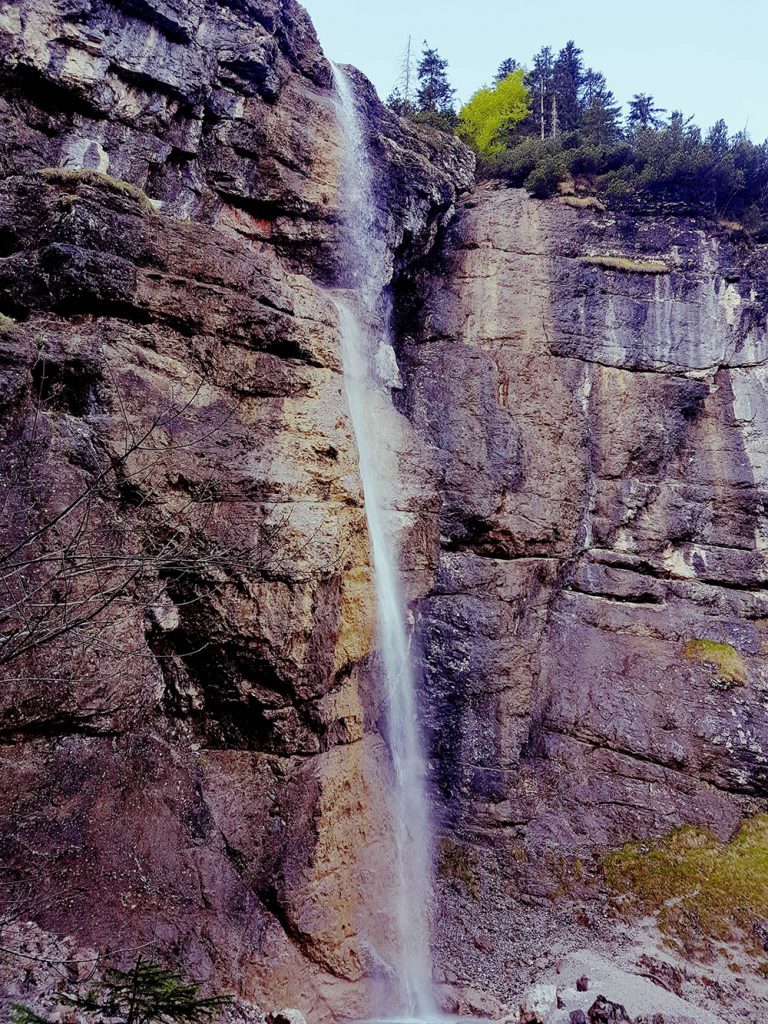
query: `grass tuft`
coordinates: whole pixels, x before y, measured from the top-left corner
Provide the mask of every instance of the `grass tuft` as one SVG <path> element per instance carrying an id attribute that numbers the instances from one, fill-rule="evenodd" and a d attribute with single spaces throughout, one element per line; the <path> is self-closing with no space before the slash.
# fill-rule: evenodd
<path id="1" fill-rule="evenodd" d="M 0 337 L 10 336 L 19 332 L 20 328 L 17 322 L 12 318 L 2 314 L 0 314 Z"/>
<path id="2" fill-rule="evenodd" d="M 604 875 L 617 900 L 617 907 L 630 917 L 655 914 L 662 932 L 672 944 L 686 954 L 710 956 L 718 944 L 741 940 L 754 945 L 754 923 L 768 916 L 768 815 L 762 814 L 745 823 L 729 843 L 723 843 L 704 830 L 688 826 L 674 831 L 655 843 L 630 844 L 609 855 L 603 862 Z"/>
<path id="3" fill-rule="evenodd" d="M 740 221 L 732 220 L 726 218 L 720 217 L 717 221 L 718 226 L 730 232 L 734 232 L 739 233 L 744 231 L 744 226 Z"/>
<path id="4" fill-rule="evenodd" d="M 563 195 L 560 200 L 563 205 L 578 209 L 593 209 L 602 212 L 606 212 L 607 208 L 604 203 L 596 197 L 592 196 Z"/>
<path id="5" fill-rule="evenodd" d="M 582 258 L 582 262 L 587 265 L 596 266 L 606 270 L 611 270 L 626 273 L 635 273 L 657 275 L 670 273 L 670 268 L 664 261 L 636 260 L 625 257 L 607 256 L 589 256 Z"/>
<path id="6" fill-rule="evenodd" d="M 706 639 L 695 639 L 687 641 L 684 651 L 686 658 L 713 666 L 717 671 L 719 679 L 727 683 L 742 684 L 746 683 L 747 673 L 746 666 L 740 654 L 729 643 L 721 643 Z"/>
<path id="7" fill-rule="evenodd" d="M 86 168 L 51 167 L 42 169 L 40 173 L 49 182 L 56 185 L 75 187 L 82 184 L 105 188 L 114 193 L 130 199 L 139 204 L 144 212 L 155 213 L 156 209 L 149 197 L 138 187 L 128 182 L 117 179 L 105 173 Z"/>

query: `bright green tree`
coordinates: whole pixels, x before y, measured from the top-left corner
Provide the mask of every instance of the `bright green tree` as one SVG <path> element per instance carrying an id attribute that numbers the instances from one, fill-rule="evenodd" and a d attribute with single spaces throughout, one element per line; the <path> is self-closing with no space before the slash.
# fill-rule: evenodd
<path id="1" fill-rule="evenodd" d="M 524 70 L 520 67 L 492 86 L 479 89 L 459 112 L 458 134 L 476 149 L 481 156 L 489 157 L 501 152 L 507 147 L 509 131 L 530 113 L 530 95 L 524 83 Z"/>

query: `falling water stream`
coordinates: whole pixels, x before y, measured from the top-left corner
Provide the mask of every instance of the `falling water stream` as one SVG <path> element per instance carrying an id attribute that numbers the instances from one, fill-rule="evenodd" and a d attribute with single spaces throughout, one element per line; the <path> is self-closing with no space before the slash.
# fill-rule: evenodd
<path id="1" fill-rule="evenodd" d="M 358 453 L 375 579 L 382 664 L 386 687 L 387 731 L 393 767 L 392 811 L 396 846 L 396 893 L 397 961 L 394 965 L 400 990 L 400 1003 L 395 1012 L 419 1019 L 436 1018 L 429 936 L 428 913 L 431 872 L 431 826 L 425 782 L 425 753 L 418 721 L 415 679 L 398 568 L 397 535 L 388 503 L 397 492 L 396 466 L 387 456 L 386 437 L 381 436 L 388 418 L 376 416 L 382 396 L 391 401 L 380 367 L 393 363 L 391 339 L 378 311 L 382 291 L 388 280 L 385 239 L 377 224 L 373 169 L 352 85 L 343 70 L 334 67 L 343 155 L 344 216 L 348 239 L 344 260 L 353 288 L 348 296 L 335 298 L 342 338 L 344 382 Z"/>

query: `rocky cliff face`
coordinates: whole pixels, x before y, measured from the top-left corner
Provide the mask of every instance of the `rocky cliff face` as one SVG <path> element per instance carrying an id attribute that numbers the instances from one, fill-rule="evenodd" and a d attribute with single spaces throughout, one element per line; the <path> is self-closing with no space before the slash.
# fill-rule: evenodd
<path id="1" fill-rule="evenodd" d="M 2 740 L 6 767 L 0 800 L 6 945 L 31 955 L 63 935 L 88 948 L 156 946 L 195 974 L 265 1006 L 296 1002 L 319 1016 L 365 1013 L 363 976 L 379 972 L 388 953 L 385 907 L 389 850 L 384 747 L 377 729 L 377 695 L 370 690 L 374 611 L 362 493 L 342 385 L 336 313 L 323 286 L 341 283 L 340 152 L 331 75 L 304 10 L 290 2 L 14 2 L 0 5 L 2 164 L 0 195 L 3 512 Z M 472 159 L 456 141 L 399 122 L 358 75 L 381 181 L 380 225 L 393 265 L 428 251 L 472 173 Z M 19 997 L 31 959 L 10 960 L 10 994 Z M 410 428 L 392 413 L 405 447 Z"/>
<path id="2" fill-rule="evenodd" d="M 418 325 L 401 350 L 409 373 L 404 402 L 411 420 L 439 454 L 441 559 L 436 585 L 420 609 L 435 723 L 449 723 L 435 740 L 443 788 L 454 811 L 467 795 L 473 804 L 470 827 L 481 832 L 529 821 L 538 841 L 606 843 L 677 824 L 691 814 L 725 831 L 738 820 L 745 802 L 765 792 L 767 755 L 764 683 L 765 467 L 763 412 L 768 334 L 765 254 L 735 246 L 726 235 L 680 219 L 636 221 L 555 201 L 537 204 L 518 191 L 491 185 L 476 189 L 450 228 L 438 269 L 426 276 Z M 732 646 L 740 667 L 724 675 L 696 641 Z M 542 810 L 555 795 L 556 821 Z"/>
<path id="3" fill-rule="evenodd" d="M 354 283 L 343 265 L 339 139 L 330 70 L 304 11 L 290 0 L 24 0 L 0 5 L 0 317 L 3 576 L 0 820 L 4 946 L 63 960 L 77 950 L 155 945 L 193 973 L 263 1006 L 297 1003 L 316 1019 L 364 1015 L 371 987 L 387 981 L 390 844 L 368 547 L 357 461 L 342 388 L 337 318 L 325 288 Z M 366 79 L 355 74 L 379 186 L 378 225 L 389 246 L 401 384 L 381 430 L 401 468 L 403 563 L 421 657 L 441 839 L 437 955 L 458 1008 L 490 1008 L 471 988 L 508 998 L 542 949 L 611 938 L 582 894 L 563 889 L 563 873 L 607 849 L 693 822 L 725 836 L 766 801 L 766 440 L 766 255 L 712 226 L 676 218 L 628 218 L 487 184 L 470 189 L 473 160 L 456 140 L 405 124 L 380 105 Z M 10 957 L 2 970 L 10 997 L 56 980 L 40 962 Z"/>
<path id="4" fill-rule="evenodd" d="M 765 408 L 768 335 L 765 252 L 732 242 L 725 230 L 678 218 L 630 219 L 563 199 L 537 203 L 520 191 L 489 183 L 478 188 L 462 204 L 443 242 L 440 261 L 402 283 L 402 358 L 407 382 L 402 405 L 439 466 L 439 566 L 431 592 L 418 606 L 435 761 L 446 830 L 466 843 L 445 850 L 444 965 L 451 978 L 468 962 L 491 984 L 508 974 L 511 939 L 513 963 L 539 965 L 542 933 L 557 947 L 564 933 L 572 944 L 595 938 L 597 907 L 570 900 L 582 865 L 627 841 L 658 837 L 691 822 L 728 839 L 744 817 L 765 808 L 768 719 L 766 700 Z"/>

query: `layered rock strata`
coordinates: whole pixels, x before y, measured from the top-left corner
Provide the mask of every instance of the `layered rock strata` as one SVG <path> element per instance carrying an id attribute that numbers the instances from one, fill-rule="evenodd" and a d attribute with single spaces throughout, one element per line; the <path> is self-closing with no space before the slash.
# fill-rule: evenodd
<path id="1" fill-rule="evenodd" d="M 387 973 L 389 841 L 387 766 L 375 687 L 374 596 L 357 458 L 343 391 L 337 316 L 325 286 L 354 285 L 354 268 L 342 267 L 341 157 L 331 73 L 304 10 L 292 2 L 62 2 L 0 4 L 0 117 L 4 139 L 0 193 L 0 336 L 2 351 L 3 696 L 0 729 L 5 761 L 0 808 L 4 874 L 1 897 L 14 949 L 21 921 L 36 923 L 22 954 L 67 935 L 80 948 L 153 948 L 207 983 L 268 1007 L 299 1004 L 318 1018 L 366 1013 L 369 976 Z M 391 265 L 428 252 L 472 174 L 472 157 L 457 141 L 404 124 L 380 104 L 368 81 L 354 76 L 382 186 L 377 222 Z M 390 444 L 415 452 L 407 421 L 391 410 Z M 424 474 L 408 479 L 407 501 L 418 506 Z M 7 970 L 26 969 L 22 955 Z"/>
<path id="2" fill-rule="evenodd" d="M 316 1020 L 363 1015 L 389 970 L 387 757 L 380 727 L 374 600 L 358 463 L 343 394 L 336 314 L 326 288 L 355 285 L 355 268 L 344 267 L 339 139 L 330 69 L 301 7 L 267 0 L 26 0 L 0 4 L 0 413 L 3 586 L 0 823 L 5 946 L 45 957 L 148 943 L 207 982 L 265 1006 L 297 1004 Z M 380 105 L 366 79 L 352 72 L 367 124 L 378 189 L 377 226 L 391 269 L 400 381 L 392 407 L 382 402 L 382 440 L 399 466 L 403 569 L 420 659 L 440 838 L 436 948 L 454 1009 L 497 1013 L 542 956 L 601 932 L 570 888 L 572 869 L 623 843 L 694 822 L 725 837 L 766 802 L 766 700 L 766 253 L 713 224 L 678 218 L 625 216 L 556 199 L 543 203 L 495 183 L 471 187 L 472 158 L 456 140 L 404 123 Z M 24 996 L 23 957 L 3 965 L 13 998 Z"/>

